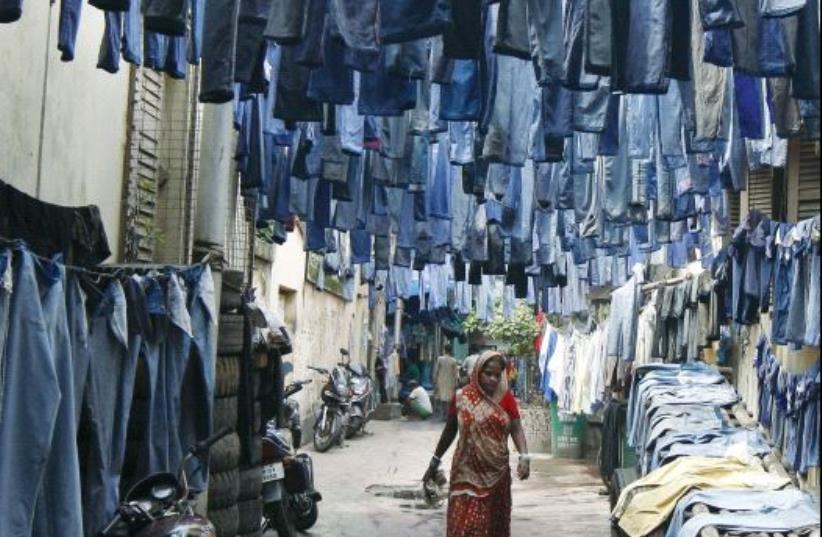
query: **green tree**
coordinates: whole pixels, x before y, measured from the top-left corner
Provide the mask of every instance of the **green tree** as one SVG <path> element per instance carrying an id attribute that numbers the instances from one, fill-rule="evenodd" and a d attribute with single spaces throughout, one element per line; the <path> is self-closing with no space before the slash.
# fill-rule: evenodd
<path id="1" fill-rule="evenodd" d="M 507 319 L 503 314 L 502 304 L 497 304 L 495 311 L 495 317 L 489 322 L 484 322 L 479 319 L 474 311 L 470 312 L 463 322 L 463 328 L 467 334 L 476 333 L 482 333 L 507 347 L 507 351 L 516 356 L 527 357 L 534 355 L 534 342 L 539 332 L 539 326 L 532 311 L 527 304 L 520 302 L 511 316 Z"/>

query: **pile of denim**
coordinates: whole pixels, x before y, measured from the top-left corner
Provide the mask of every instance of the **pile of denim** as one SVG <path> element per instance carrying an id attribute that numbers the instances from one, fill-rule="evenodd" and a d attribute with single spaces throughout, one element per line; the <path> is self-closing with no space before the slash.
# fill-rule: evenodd
<path id="1" fill-rule="evenodd" d="M 775 356 L 767 337 L 762 336 L 758 342 L 755 366 L 757 372 L 759 391 L 759 421 L 770 430 L 772 442 L 782 453 L 785 466 L 801 474 L 806 474 L 809 468 L 819 466 L 820 365 L 818 361 L 806 371 L 798 374 L 786 371 Z"/>
<path id="2" fill-rule="evenodd" d="M 740 457 L 764 456 L 771 451 L 771 447 L 759 431 L 730 426 L 720 409 L 729 407 L 740 400 L 736 391 L 717 371 L 703 363 L 681 364 L 649 364 L 636 368 L 627 410 L 627 442 L 635 449 L 639 468 L 644 475 L 680 457 L 695 456 L 720 458 L 733 456 Z"/>
<path id="3" fill-rule="evenodd" d="M 54 527 L 67 536 L 97 535 L 116 514 L 121 492 L 153 472 L 176 472 L 187 448 L 212 433 L 212 401 L 214 393 L 213 323 L 216 318 L 211 270 L 204 265 L 144 274 L 93 275 L 35 255 L 24 243 L 18 241 L 0 243 L 0 473 L 4 477 L 0 487 L 0 535 L 54 536 Z M 137 384 L 142 386 L 144 407 L 134 414 L 146 419 L 143 438 L 133 438 L 127 431 Z M 191 488 L 202 491 L 207 484 L 208 463 L 189 467 Z M 126 465 L 127 438 L 137 457 Z"/>
<path id="4" fill-rule="evenodd" d="M 704 491 L 695 491 L 685 496 L 679 501 L 673 514 L 665 536 L 670 537 L 697 537 L 703 528 L 710 526 L 720 530 L 744 534 L 784 532 L 794 535 L 811 535 L 810 529 L 819 528 L 820 522 L 818 503 L 809 492 L 794 489 L 772 490 L 713 489 Z M 690 518 L 686 518 L 686 512 L 697 504 L 701 504 L 709 508 L 709 513 L 697 514 Z"/>

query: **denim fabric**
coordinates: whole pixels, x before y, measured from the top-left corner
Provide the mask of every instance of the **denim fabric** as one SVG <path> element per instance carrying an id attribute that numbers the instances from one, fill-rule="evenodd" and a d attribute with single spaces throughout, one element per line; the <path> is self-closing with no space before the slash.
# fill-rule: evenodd
<path id="1" fill-rule="evenodd" d="M 264 32 L 264 36 L 268 39 L 284 45 L 292 45 L 298 43 L 304 35 L 305 13 L 309 0 L 272 0 L 267 20 L 267 25 Z"/>
<path id="2" fill-rule="evenodd" d="M 122 31 L 122 22 L 123 16 L 122 12 L 108 11 L 105 14 L 105 27 L 98 56 L 97 68 L 113 74 L 119 72 L 119 67 Z"/>
<path id="3" fill-rule="evenodd" d="M 59 384 L 60 402 L 51 441 L 51 446 L 33 518 L 34 524 L 32 535 L 46 537 L 53 535 L 55 527 L 74 535 L 82 535 L 83 529 L 81 498 L 80 469 L 78 454 L 72 346 L 70 340 L 65 289 L 66 278 L 65 269 L 56 263 L 39 263 L 37 268 L 43 317 L 48 333 L 50 354 L 54 363 Z"/>
<path id="4" fill-rule="evenodd" d="M 296 62 L 301 65 L 308 67 L 319 67 L 323 65 L 324 61 L 323 54 L 324 50 L 323 45 L 323 36 L 325 35 L 326 21 L 326 16 L 328 12 L 328 8 L 326 0 L 307 0 L 304 24 L 302 38 L 298 43 L 294 45 Z"/>
<path id="5" fill-rule="evenodd" d="M 666 73 L 669 78 L 681 81 L 690 81 L 691 48 L 690 44 L 691 34 L 691 25 L 696 23 L 691 21 L 691 15 L 688 0 L 671 3 L 669 17 L 672 21 L 668 64 Z"/>
<path id="6" fill-rule="evenodd" d="M 763 98 L 761 88 L 760 79 L 755 78 L 740 71 L 734 71 L 734 80 L 735 102 L 739 119 L 741 136 L 748 139 L 761 139 L 764 135 L 764 122 L 762 106 Z"/>
<path id="7" fill-rule="evenodd" d="M 781 138 L 790 138 L 796 136 L 801 131 L 801 118 L 798 103 L 790 94 L 791 80 L 784 78 L 769 78 L 767 81 L 767 96 L 771 119 L 776 129 L 777 136 Z"/>
<path id="8" fill-rule="evenodd" d="M 127 423 L 130 411 L 137 362 L 134 356 L 130 355 L 128 345 L 126 299 L 122 286 L 117 282 L 113 282 L 105 289 L 103 298 L 95 305 L 89 323 L 89 348 L 91 355 L 88 382 L 86 388 L 86 402 L 92 422 L 90 447 L 83 485 L 83 516 L 86 536 L 96 535 L 112 518 L 119 504 L 120 473 L 125 453 Z"/>
<path id="9" fill-rule="evenodd" d="M 757 532 L 785 532 L 798 531 L 818 526 L 820 518 L 817 507 L 811 501 L 800 506 L 796 506 L 784 511 L 772 511 L 764 513 L 708 514 L 697 515 L 684 524 L 679 534 L 683 537 L 696 537 L 701 533 L 702 529 L 709 526 L 717 529 L 748 533 Z"/>
<path id="10" fill-rule="evenodd" d="M 564 73 L 563 63 L 565 56 L 562 5 L 561 0 L 528 0 L 528 13 L 529 33 L 532 46 L 536 75 L 541 86 L 550 81 L 562 80 Z"/>
<path id="11" fill-rule="evenodd" d="M 701 26 L 704 31 L 708 31 L 720 29 L 730 29 L 742 27 L 744 24 L 737 9 L 736 4 L 733 0 L 698 0 L 698 11 L 694 10 L 694 15 L 698 12 L 701 20 Z"/>
<path id="12" fill-rule="evenodd" d="M 256 72 L 261 70 L 267 51 L 262 33 L 265 25 L 265 20 L 256 19 L 242 12 L 251 9 L 246 5 L 256 3 L 242 0 L 238 25 L 235 59 L 235 81 L 250 84 Z"/>
<path id="13" fill-rule="evenodd" d="M 210 0 L 205 10 L 203 22 L 203 47 L 201 81 L 199 100 L 204 103 L 223 103 L 230 102 L 234 96 L 234 63 L 236 47 L 239 10 L 239 0 Z"/>
<path id="14" fill-rule="evenodd" d="M 796 38 L 796 70 L 792 79 L 792 94 L 796 99 L 820 100 L 820 49 L 819 8 L 818 3 L 808 0 L 798 16 L 798 26 Z"/>
<path id="15" fill-rule="evenodd" d="M 635 159 L 650 159 L 651 146 L 654 140 L 651 134 L 656 131 L 657 120 L 657 98 L 652 95 L 626 95 L 623 100 L 624 106 L 624 127 L 626 135 L 628 157 Z"/>
<path id="16" fill-rule="evenodd" d="M 479 59 L 482 43 L 482 16 L 483 0 L 453 0 L 451 5 L 453 24 L 445 30 L 443 37 L 444 54 L 449 58 L 456 59 Z"/>
<path id="17" fill-rule="evenodd" d="M 189 9 L 189 0 L 145 0 L 143 5 L 144 21 L 145 30 L 171 36 L 181 36 L 185 35 L 186 29 L 186 21 Z"/>
<path id="18" fill-rule="evenodd" d="M 667 90 L 668 80 L 666 74 L 671 44 L 671 12 L 669 3 L 663 0 L 633 0 L 613 5 L 613 24 L 614 46 L 612 52 L 612 74 L 611 84 L 613 89 L 630 93 L 663 93 Z"/>
<path id="19" fill-rule="evenodd" d="M 163 71 L 172 78 L 180 80 L 185 79 L 187 67 L 186 58 L 186 43 L 184 37 L 175 36 L 167 38 L 168 46 Z"/>
<path id="20" fill-rule="evenodd" d="M 73 60 L 75 56 L 75 50 L 80 21 L 83 2 L 80 0 L 61 0 L 58 28 L 58 43 L 57 47 L 61 52 L 61 61 L 67 62 Z M 0 6 L 0 19 L 7 8 Z M 142 17 L 139 17 L 140 23 L 142 22 Z M 132 4 L 136 3 L 132 0 Z"/>
<path id="21" fill-rule="evenodd" d="M 481 112 L 478 127 L 479 133 L 485 133 L 491 118 L 494 108 L 494 102 L 496 93 L 497 75 L 497 56 L 493 50 L 493 45 L 496 29 L 499 4 L 485 4 L 483 12 L 483 45 L 480 66 Z"/>
<path id="22" fill-rule="evenodd" d="M 571 135 L 573 131 L 572 127 L 573 121 L 573 93 L 563 86 L 562 81 L 556 80 L 542 87 L 542 119 L 544 136 L 550 138 L 564 138 Z"/>
<path id="23" fill-rule="evenodd" d="M 586 3 L 585 26 L 585 70 L 589 73 L 604 76 L 610 75 L 611 63 L 612 22 L 611 17 L 611 3 L 605 0 L 590 0 Z"/>
<path id="24" fill-rule="evenodd" d="M 758 52 L 760 72 L 763 76 L 789 76 L 794 73 L 796 65 L 796 53 L 795 46 L 798 27 L 797 21 L 793 16 L 786 19 L 762 18 L 759 22 L 760 39 Z"/>
<path id="25" fill-rule="evenodd" d="M 428 61 L 429 57 L 428 42 L 427 38 L 398 44 L 385 45 L 385 51 L 386 67 L 389 74 L 402 78 L 408 78 L 418 80 L 424 80 L 428 71 Z"/>
<path id="26" fill-rule="evenodd" d="M 480 71 L 478 62 L 474 60 L 455 60 L 454 64 L 453 73 L 449 83 L 441 86 L 441 97 L 440 118 L 447 121 L 477 121 L 480 117 L 481 108 L 480 77 Z"/>
<path id="27" fill-rule="evenodd" d="M 412 81 L 395 77 L 388 74 L 383 50 L 376 70 L 372 73 L 362 73 L 358 109 L 359 115 L 384 116 L 401 116 L 408 110 L 412 110 L 416 105 L 416 84 Z"/>
<path id="28" fill-rule="evenodd" d="M 770 513 L 770 516 L 790 516 L 790 512 L 803 505 L 813 506 L 814 499 L 805 492 L 793 489 L 774 491 L 713 489 L 712 490 L 692 492 L 681 499 L 677 505 L 665 537 L 676 537 L 681 535 L 682 527 L 686 522 L 685 511 L 697 503 L 706 505 L 715 509 L 746 513 Z"/>
<path id="29" fill-rule="evenodd" d="M 733 67 L 734 63 L 733 59 L 732 40 L 730 30 L 712 30 L 704 32 L 704 52 L 702 52 L 702 58 L 704 62 L 720 67 Z"/>
<path id="30" fill-rule="evenodd" d="M 576 132 L 587 132 L 600 133 L 605 129 L 608 107 L 610 100 L 610 88 L 606 80 L 601 79 L 598 88 L 594 90 L 585 92 L 574 92 L 573 130 Z"/>
<path id="31" fill-rule="evenodd" d="M 348 49 L 367 51 L 377 51 L 379 47 L 377 36 L 378 22 L 378 0 L 329 0 L 329 11 L 337 23 L 338 29 Z"/>
<path id="32" fill-rule="evenodd" d="M 322 109 L 320 104 L 310 99 L 306 95 L 309 83 L 310 69 L 297 63 L 296 57 L 297 51 L 294 46 L 283 46 L 281 54 L 280 67 L 277 84 L 277 96 L 274 109 L 274 117 L 289 122 L 296 122 L 301 121 L 310 122 L 322 120 Z"/>
<path id="33" fill-rule="evenodd" d="M 820 265 L 820 252 L 818 244 L 809 246 L 805 256 L 809 258 L 809 263 L 808 272 L 809 276 L 808 289 L 808 295 L 807 324 L 805 330 L 804 341 L 804 345 L 809 346 L 819 346 L 820 340 L 820 305 L 822 301 L 820 294 L 820 275 L 822 272 Z"/>
<path id="34" fill-rule="evenodd" d="M 563 81 L 566 88 L 576 91 L 588 91 L 596 89 L 599 77 L 585 72 L 586 61 L 585 56 L 585 28 L 584 28 L 586 5 L 585 0 L 570 0 L 566 9 L 564 25 L 565 37 L 565 55 L 563 67 L 564 73 Z"/>
<path id="35" fill-rule="evenodd" d="M 529 30 L 527 12 L 527 0 L 501 0 L 494 44 L 494 50 L 499 55 L 507 55 L 526 60 L 531 60 L 531 45 L 529 37 Z"/>
<path id="36" fill-rule="evenodd" d="M 452 184 L 451 173 L 452 168 L 449 162 L 447 143 L 439 142 L 431 145 L 430 158 L 430 167 L 425 191 L 426 195 L 427 214 L 432 217 L 442 219 L 450 219 L 451 215 L 450 205 Z"/>
<path id="37" fill-rule="evenodd" d="M 61 410 L 61 376 L 52 348 L 49 331 L 39 297 L 38 275 L 33 256 L 24 248 L 1 251 L 0 256 L 12 264 L 13 290 L 9 303 L 7 336 L 3 353 L 5 383 L 3 397 L 0 430 L 0 470 L 4 478 L 0 491 L 0 509 L 5 514 L 0 520 L 0 534 L 12 536 L 32 536 L 34 511 L 43 478 L 48 474 L 53 434 L 69 424 L 64 421 L 58 424 L 58 414 Z M 73 416 L 65 416 L 61 412 L 60 417 L 73 422 Z"/>
<path id="38" fill-rule="evenodd" d="M 466 246 L 467 234 L 468 228 L 471 221 L 471 217 L 474 213 L 475 197 L 459 188 L 451 188 L 451 247 L 453 252 L 463 252 Z M 400 226 L 400 233 L 403 233 L 403 226 Z"/>
<path id="39" fill-rule="evenodd" d="M 720 159 L 720 167 L 725 187 L 737 191 L 741 191 L 747 189 L 747 172 L 748 168 L 747 153 L 744 140 L 740 135 L 739 120 L 739 114 L 733 104 L 733 79 L 729 76 L 726 102 L 731 109 L 730 114 L 725 118 L 729 119 L 725 134 L 727 141 Z"/>
<path id="40" fill-rule="evenodd" d="M 493 112 L 488 127 L 484 142 L 483 157 L 491 162 L 498 162 L 514 166 L 522 166 L 528 155 L 528 138 L 532 112 L 528 105 L 533 102 L 531 98 L 536 87 L 532 68 L 527 61 L 508 56 L 500 56 L 497 60 L 497 78 Z"/>
<path id="41" fill-rule="evenodd" d="M 603 209 L 606 220 L 616 223 L 623 223 L 628 221 L 628 207 L 631 195 L 633 178 L 630 172 L 630 162 L 628 158 L 628 143 L 621 143 L 618 154 L 614 157 L 606 157 L 601 160 L 601 164 L 597 172 L 602 176 L 601 183 L 605 189 L 602 195 L 603 203 Z M 626 129 L 624 120 L 620 129 L 623 140 Z M 628 108 L 623 105 L 623 110 Z"/>
<path id="42" fill-rule="evenodd" d="M 8 252 L 4 250 L 0 254 L 0 350 L 0 369 L 0 422 L 2 422 L 3 402 L 3 397 L 5 382 L 5 343 L 8 330 L 10 296 L 13 290 L 13 277 L 11 265 L 11 257 Z"/>
<path id="43" fill-rule="evenodd" d="M 187 61 L 193 65 L 199 65 L 202 56 L 203 38 L 204 15 L 205 9 L 205 0 L 191 0 L 191 26 L 189 34 L 187 53 Z M 132 0 L 128 15 L 126 15 L 126 27 L 128 27 L 129 18 L 134 11 L 134 4 L 140 4 L 141 0 Z M 131 63 L 136 63 L 129 59 L 124 48 L 124 58 Z"/>
<path id="44" fill-rule="evenodd" d="M 437 84 L 448 84 L 451 80 L 454 62 L 454 59 L 445 57 L 443 47 L 443 38 L 440 36 L 430 38 L 431 46 L 431 54 L 429 64 L 430 71 L 429 76 L 432 83 Z"/>
<path id="45" fill-rule="evenodd" d="M 349 200 L 337 202 L 335 207 L 333 221 L 333 227 L 340 231 L 352 231 L 360 227 L 357 216 L 363 201 L 362 197 L 363 159 L 358 156 L 348 158 L 347 180 L 346 187 Z"/>
<path id="46" fill-rule="evenodd" d="M 451 7 L 450 2 L 446 0 L 395 0 L 394 2 L 380 3 L 380 32 L 381 42 L 385 44 L 406 42 L 442 34 L 452 24 Z"/>
<path id="47" fill-rule="evenodd" d="M 604 129 L 600 135 L 598 152 L 602 156 L 616 156 L 619 150 L 620 130 L 619 125 L 622 96 L 612 94 L 609 98 L 606 112 L 605 125 Z"/>

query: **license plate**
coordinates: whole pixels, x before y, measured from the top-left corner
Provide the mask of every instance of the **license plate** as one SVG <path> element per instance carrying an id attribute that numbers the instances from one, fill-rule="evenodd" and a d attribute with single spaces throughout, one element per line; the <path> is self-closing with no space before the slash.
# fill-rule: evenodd
<path id="1" fill-rule="evenodd" d="M 285 475 L 284 466 L 282 463 L 273 463 L 263 467 L 263 483 L 284 479 Z"/>

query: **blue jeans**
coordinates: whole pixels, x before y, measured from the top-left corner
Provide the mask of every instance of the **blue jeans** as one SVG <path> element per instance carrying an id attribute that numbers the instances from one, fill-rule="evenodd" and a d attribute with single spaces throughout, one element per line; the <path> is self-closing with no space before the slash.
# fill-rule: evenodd
<path id="1" fill-rule="evenodd" d="M 61 397 L 51 441 L 51 448 L 34 515 L 34 530 L 32 535 L 45 537 L 53 535 L 55 527 L 78 536 L 83 532 L 80 473 L 77 439 L 77 428 L 75 402 L 74 367 L 66 301 L 66 276 L 64 267 L 55 263 L 36 263 L 39 274 L 42 311 L 50 342 L 50 349 L 57 375 Z"/>
<path id="2" fill-rule="evenodd" d="M 442 34 L 452 23 L 450 2 L 446 0 L 396 0 L 392 2 L 380 2 L 380 37 L 385 44 L 406 42 Z"/>
<path id="3" fill-rule="evenodd" d="M 57 419 L 61 409 L 61 379 L 52 349 L 42 306 L 40 302 L 35 261 L 32 255 L 20 245 L 0 252 L 0 257 L 12 262 L 13 277 L 13 291 L 8 306 L 8 329 L 4 353 L 5 380 L 2 415 L 0 423 L 0 472 L 4 477 L 0 489 L 0 509 L 4 514 L 0 519 L 0 534 L 16 537 L 32 536 L 35 506 L 41 490 L 41 482 L 48 473 L 53 434 L 59 428 Z"/>
<path id="4" fill-rule="evenodd" d="M 208 9 L 204 9 L 203 28 L 203 44 L 201 84 L 199 100 L 205 103 L 223 103 L 230 102 L 234 96 L 234 68 L 239 9 L 239 0 L 217 0 L 209 2 Z"/>
<path id="5" fill-rule="evenodd" d="M 631 0 L 613 5 L 614 21 L 613 32 L 615 37 L 612 58 L 611 84 L 613 89 L 630 93 L 644 93 L 657 94 L 666 92 L 669 81 L 666 74 L 672 33 L 671 9 L 668 2 L 661 0 Z"/>
<path id="6" fill-rule="evenodd" d="M 112 518 L 119 504 L 120 473 L 125 453 L 127 424 L 130 411 L 137 360 L 129 353 L 127 328 L 126 299 L 122 286 L 116 281 L 103 290 L 103 298 L 96 304 L 92 305 L 93 311 L 89 323 L 89 350 L 91 357 L 86 397 L 93 422 L 90 445 L 91 469 L 86 471 L 88 476 L 84 482 L 84 516 L 86 536 L 96 535 Z"/>
<path id="7" fill-rule="evenodd" d="M 485 138 L 483 157 L 492 162 L 498 162 L 514 166 L 522 166 L 528 155 L 528 138 L 531 121 L 531 109 L 526 105 L 531 103 L 531 96 L 536 88 L 536 83 L 531 65 L 525 60 L 509 56 L 497 56 L 497 71 L 496 92 L 493 111 Z"/>
<path id="8" fill-rule="evenodd" d="M 417 87 L 415 81 L 406 80 L 390 75 L 387 70 L 383 51 L 380 56 L 377 68 L 373 73 L 361 73 L 361 80 L 358 110 L 360 115 L 383 116 L 401 116 L 408 110 L 413 110 L 416 105 L 416 93 Z"/>
<path id="9" fill-rule="evenodd" d="M 105 28 L 99 51 L 98 58 L 97 67 L 109 73 L 117 73 L 119 69 L 122 29 L 123 13 L 108 10 L 105 14 Z"/>
<path id="10" fill-rule="evenodd" d="M 479 64 L 476 60 L 455 60 L 451 83 L 441 86 L 441 95 L 440 118 L 449 121 L 478 121 L 481 110 L 480 91 Z"/>
<path id="11" fill-rule="evenodd" d="M 533 43 L 531 47 L 535 49 L 534 64 L 540 85 L 563 78 L 564 70 L 563 62 L 565 53 L 562 8 L 562 2 L 558 0 L 528 0 L 528 20 Z"/>
<path id="12" fill-rule="evenodd" d="M 798 26 L 796 40 L 797 44 L 796 51 L 796 70 L 792 79 L 792 93 L 795 98 L 809 100 L 820 100 L 820 46 L 819 41 L 820 37 L 818 4 L 808 0 L 799 15 Z"/>
<path id="13" fill-rule="evenodd" d="M 330 0 L 329 5 L 329 10 L 336 20 L 340 34 L 348 49 L 368 51 L 377 51 L 379 48 L 377 35 L 378 23 L 378 0 Z"/>

